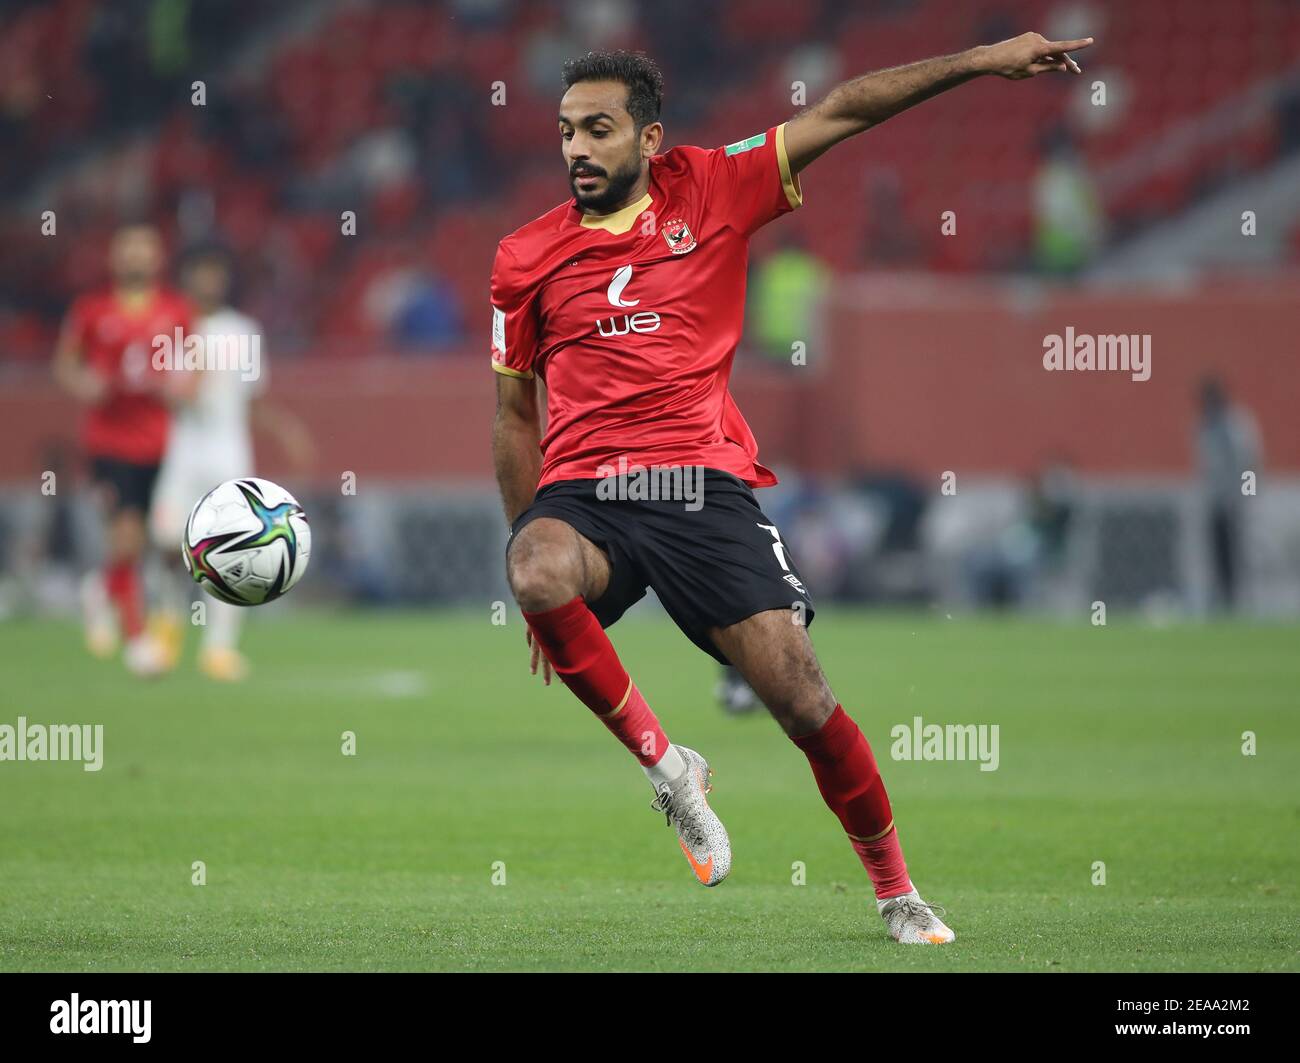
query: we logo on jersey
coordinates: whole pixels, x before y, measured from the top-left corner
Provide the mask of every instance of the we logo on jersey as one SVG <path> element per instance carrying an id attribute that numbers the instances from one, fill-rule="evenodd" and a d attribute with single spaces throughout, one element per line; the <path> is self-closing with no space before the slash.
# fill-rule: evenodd
<path id="1" fill-rule="evenodd" d="M 662 321 L 657 313 L 650 311 L 642 311 L 630 315 L 626 314 L 619 318 L 597 319 L 596 323 L 599 334 L 603 337 L 611 337 L 636 333 L 649 333 L 658 330 Z M 617 308 L 634 307 L 639 305 L 640 299 L 624 299 L 624 291 L 632 280 L 633 266 L 628 264 L 620 267 L 615 271 L 607 290 L 607 299 L 610 305 Z"/>
<path id="2" fill-rule="evenodd" d="M 633 270 L 632 265 L 625 265 L 616 270 L 607 291 L 607 298 L 611 306 L 622 307 L 637 306 L 640 300 L 623 300 L 622 292 L 631 279 Z"/>

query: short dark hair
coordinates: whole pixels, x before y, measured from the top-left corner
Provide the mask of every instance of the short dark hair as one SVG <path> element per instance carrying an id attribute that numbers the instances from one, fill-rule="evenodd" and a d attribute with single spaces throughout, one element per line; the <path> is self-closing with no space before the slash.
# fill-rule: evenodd
<path id="1" fill-rule="evenodd" d="M 183 273 L 196 265 L 212 262 L 220 265 L 232 272 L 235 264 L 233 253 L 229 247 L 220 241 L 206 240 L 190 246 L 181 255 L 180 271 Z"/>
<path id="2" fill-rule="evenodd" d="M 659 120 L 663 94 L 663 76 L 656 63 L 642 52 L 614 51 L 591 51 L 582 57 L 565 61 L 562 78 L 566 89 L 577 83 L 587 81 L 616 81 L 626 85 L 628 92 L 626 108 L 633 119 L 638 132 L 646 125 Z"/>

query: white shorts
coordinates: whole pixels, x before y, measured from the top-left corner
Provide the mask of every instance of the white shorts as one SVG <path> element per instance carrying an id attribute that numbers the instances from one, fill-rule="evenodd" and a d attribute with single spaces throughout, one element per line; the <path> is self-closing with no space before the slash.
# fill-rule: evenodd
<path id="1" fill-rule="evenodd" d="M 157 546 L 163 550 L 179 549 L 188 517 L 196 502 L 219 484 L 232 479 L 252 475 L 251 463 L 238 465 L 228 460 L 203 462 L 174 462 L 169 459 L 164 462 L 153 496 L 150 517 L 151 532 Z"/>

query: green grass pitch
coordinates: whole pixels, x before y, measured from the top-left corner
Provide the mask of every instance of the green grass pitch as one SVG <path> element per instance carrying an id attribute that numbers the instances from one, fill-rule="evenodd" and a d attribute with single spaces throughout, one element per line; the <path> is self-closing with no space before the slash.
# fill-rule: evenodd
<path id="1" fill-rule="evenodd" d="M 890 790 L 909 867 L 924 897 L 945 906 L 958 940 L 949 948 L 901 947 L 887 938 L 856 857 L 818 795 L 805 760 L 765 714 L 730 719 L 713 705 L 714 666 L 656 613 L 630 617 L 612 631 L 616 645 L 673 739 L 702 750 L 715 768 L 713 804 L 730 830 L 735 859 L 730 879 L 712 891 L 697 886 L 633 761 L 565 690 L 530 678 L 519 617 L 494 628 L 487 609 L 474 613 L 257 613 L 247 628 L 254 679 L 235 688 L 204 682 L 187 666 L 151 684 L 86 656 L 72 625 L 18 621 L 0 627 L 0 723 L 103 723 L 104 770 L 89 774 L 73 763 L 0 763 L 0 968 L 8 970 L 496 970 L 1300 970 L 1300 632 L 1293 626 L 1226 624 L 1156 627 L 823 611 L 812 632 L 833 687 L 872 742 Z M 998 724 L 1000 767 L 983 773 L 974 762 L 894 762 L 889 729 L 918 715 L 928 723 Z M 1257 734 L 1257 755 L 1242 755 L 1242 732 Z M 342 755 L 342 732 L 356 732 L 356 756 Z M 193 862 L 205 862 L 206 885 L 191 884 Z M 1093 885 L 1093 862 L 1105 862 L 1106 885 Z M 794 862 L 806 867 L 806 885 L 792 884 Z"/>

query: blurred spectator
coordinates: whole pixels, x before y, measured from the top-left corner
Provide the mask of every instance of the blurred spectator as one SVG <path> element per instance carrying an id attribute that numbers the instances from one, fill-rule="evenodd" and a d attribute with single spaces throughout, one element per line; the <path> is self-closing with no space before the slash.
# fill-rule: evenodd
<path id="1" fill-rule="evenodd" d="M 902 470 L 862 470 L 852 478 L 851 487 L 856 500 L 864 507 L 857 511 L 857 531 L 853 536 L 854 556 L 840 592 L 854 600 L 915 604 L 928 600 L 930 589 L 922 556 L 921 526 L 929 501 L 925 488 L 914 476 Z"/>
<path id="2" fill-rule="evenodd" d="M 830 277 L 829 267 L 804 248 L 797 229 L 789 227 L 780 230 L 778 249 L 762 260 L 755 269 L 749 298 L 752 309 L 752 335 L 770 361 L 786 365 L 792 365 L 791 357 L 795 342 L 803 342 L 805 351 L 813 348 L 820 300 Z"/>
<path id="3" fill-rule="evenodd" d="M 1300 149 L 1300 76 L 1292 77 L 1279 95 L 1277 103 L 1279 143 L 1280 153 L 1286 154 Z"/>
<path id="4" fill-rule="evenodd" d="M 464 339 L 461 311 L 454 290 L 440 278 L 426 273 L 421 273 L 415 277 L 407 291 L 404 304 L 399 308 L 395 322 L 395 337 L 400 346 L 413 348 L 449 346 Z"/>
<path id="5" fill-rule="evenodd" d="M 1242 406 L 1231 404 L 1222 382 L 1208 376 L 1200 385 L 1200 419 L 1197 427 L 1195 444 L 1207 509 L 1207 529 L 1211 546 L 1213 601 L 1217 608 L 1232 609 L 1237 605 L 1244 505 L 1243 473 L 1250 471 L 1258 475 L 1261 456 L 1260 438 L 1254 417 Z"/>
<path id="6" fill-rule="evenodd" d="M 399 268 L 379 274 L 368 288 L 363 300 L 370 325 L 384 332 L 399 346 L 413 348 L 447 346 L 464 339 L 461 310 L 455 292 L 444 280 L 421 269 Z"/>
<path id="7" fill-rule="evenodd" d="M 992 544 L 971 550 L 965 563 L 971 596 L 977 605 L 999 607 L 1032 605 L 1045 577 L 1061 569 L 1065 561 L 1069 533 L 1077 507 L 1077 488 L 1072 470 L 1065 461 L 1058 461 L 1042 469 L 1027 485 L 1020 516 L 997 536 Z"/>
<path id="8" fill-rule="evenodd" d="M 1095 185 L 1071 135 L 1063 128 L 1058 128 L 1047 137 L 1046 158 L 1035 176 L 1033 186 L 1035 209 L 1036 255 L 1038 268 L 1049 275 L 1072 276 L 1087 266 L 1104 241 L 1105 223 Z"/>

